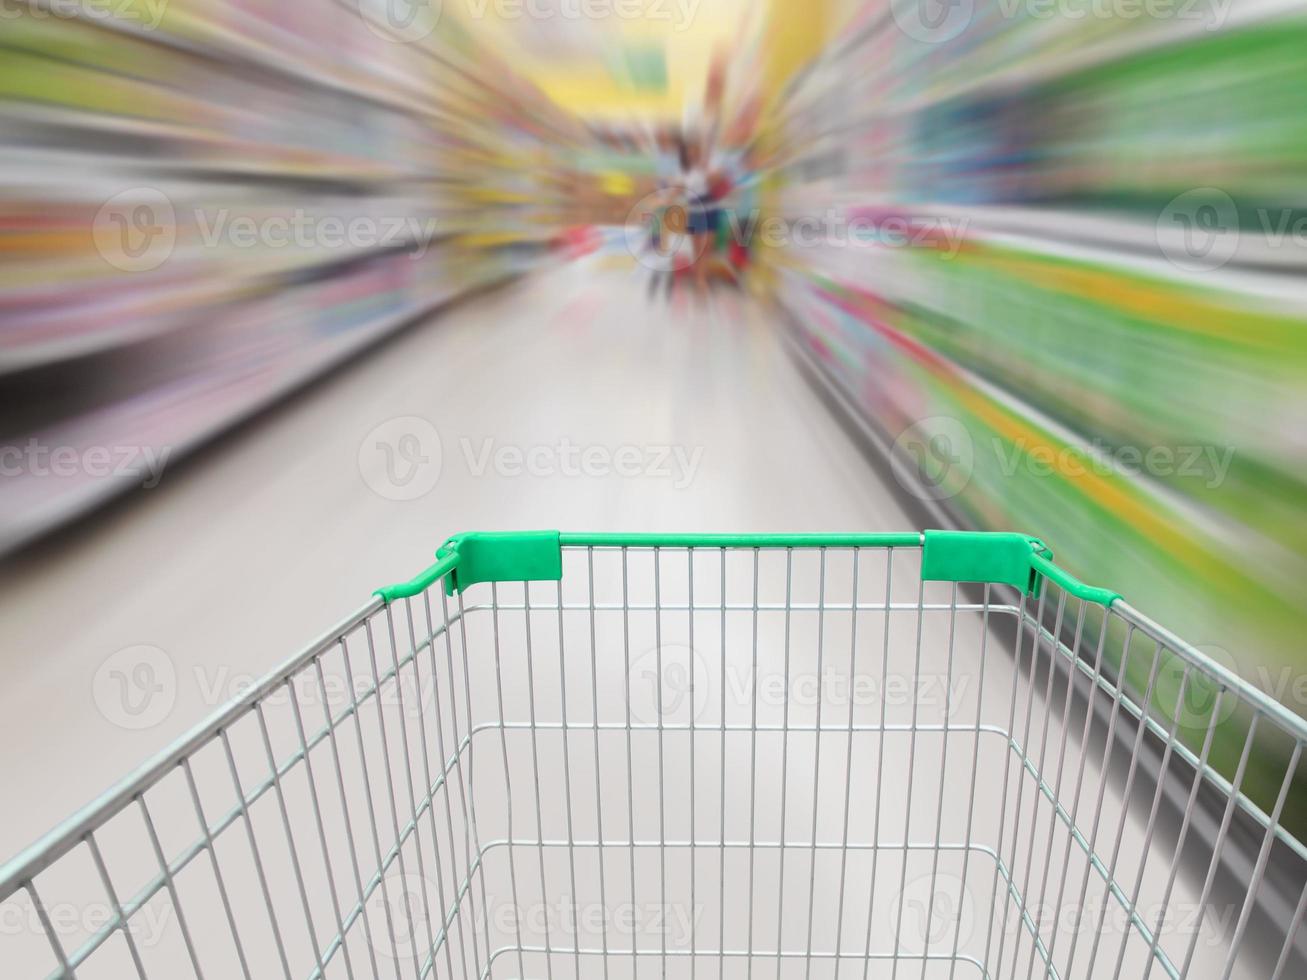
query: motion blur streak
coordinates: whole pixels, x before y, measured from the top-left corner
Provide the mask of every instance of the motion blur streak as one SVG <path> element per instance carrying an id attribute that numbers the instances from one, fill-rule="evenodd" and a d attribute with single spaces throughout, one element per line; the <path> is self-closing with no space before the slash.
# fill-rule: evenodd
<path id="1" fill-rule="evenodd" d="M 163 482 L 171 460 L 448 301 L 529 273 L 546 280 L 574 261 L 627 278 L 631 302 L 654 304 L 672 331 L 689 303 L 719 310 L 724 291 L 745 290 L 889 448 L 902 491 L 958 525 L 1044 534 L 1063 564 L 1086 580 L 1110 585 L 1298 712 L 1304 712 L 1303 608 L 1307 600 L 1307 367 L 1302 278 L 1307 251 L 1306 18 L 1300 5 L 1269 0 L 1127 0 L 596 2 L 477 0 L 0 0 L 0 365 L 3 445 L 0 550 L 14 551 L 120 492 Z M 1240 740 L 1233 730 L 1212 749 L 1217 768 L 1232 769 Z M 571 308 L 578 322 L 597 316 L 583 299 Z M 798 526 L 823 519 L 795 503 Z"/>

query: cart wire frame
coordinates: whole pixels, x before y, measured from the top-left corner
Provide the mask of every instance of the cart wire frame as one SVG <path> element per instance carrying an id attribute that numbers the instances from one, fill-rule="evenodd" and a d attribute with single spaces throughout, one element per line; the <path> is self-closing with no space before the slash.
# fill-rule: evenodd
<path id="1" fill-rule="evenodd" d="M 1239 970 L 1275 980 L 1300 967 L 1307 888 L 1268 894 L 1268 865 L 1307 867 L 1307 849 L 1285 823 L 1307 737 L 1306 721 L 1108 591 L 1077 582 L 1029 535 L 932 532 L 900 534 L 772 535 L 468 534 L 450 540 L 424 574 L 385 590 L 126 779 L 0 869 L 0 903 L 27 902 L 50 963 L 40 976 L 87 977 L 113 944 L 124 975 L 181 976 L 155 967 L 134 920 L 157 901 L 173 910 L 181 961 L 197 975 L 493 978 L 500 965 L 513 976 L 604 976 L 655 959 L 661 976 L 715 962 L 705 975 L 772 975 L 857 974 L 973 968 L 983 977 L 1119 976 L 1125 963 L 1177 979 L 1202 966 L 1224 978 Z M 973 721 L 955 722 L 947 699 L 942 718 L 891 722 L 882 698 L 879 719 L 856 721 L 853 701 L 805 723 L 787 686 L 777 720 L 758 720 L 759 617 L 783 621 L 784 680 L 790 682 L 792 619 L 814 620 L 818 678 L 834 618 L 846 616 L 848 680 L 861 653 L 889 677 L 891 622 L 897 614 L 915 625 L 915 669 L 921 671 L 924 619 L 947 623 L 947 684 L 951 692 L 959 613 L 978 618 L 980 679 Z M 657 852 L 659 907 L 668 908 L 668 852 L 689 851 L 688 907 L 715 909 L 715 930 L 692 924 L 686 942 L 642 944 L 604 922 L 591 945 L 553 941 L 546 913 L 541 942 L 491 927 L 485 868 L 503 849 L 514 910 L 530 878 L 542 896 L 579 898 L 577 851 L 597 857 L 598 907 L 611 909 L 615 880 L 636 908 L 637 859 Z M 721 712 L 715 723 L 695 716 L 695 663 L 687 674 L 692 715 L 683 723 L 664 702 L 663 629 L 674 614 L 688 624 L 691 655 L 696 627 L 719 617 Z M 990 896 L 987 924 L 903 948 L 908 866 L 917 856 L 930 862 L 928 911 L 933 921 L 941 857 L 962 862 L 958 887 Z M 94 870 L 108 912 L 71 940 L 46 903 L 45 881 L 80 854 Z M 1200 917 L 1228 874 L 1235 875 L 1238 913 L 1222 926 L 1220 956 L 1196 956 L 1199 934 L 1167 931 L 1179 879 L 1192 881 Z M 138 888 L 121 893 L 100 840 L 113 820 L 138 819 L 156 868 Z M 601 721 L 599 616 L 622 623 L 624 714 Z M 728 722 L 726 674 L 728 617 L 751 647 L 753 689 L 747 717 Z M 632 621 L 650 619 L 657 658 L 653 713 L 633 718 Z M 173 847 L 147 794 L 180 773 L 199 836 Z M 997 835 L 983 840 L 976 817 L 982 735 L 1003 746 Z M 986 722 L 980 702 L 1001 619 L 1010 622 L 1011 697 L 999 705 L 1008 721 Z M 658 832 L 637 836 L 637 775 L 631 743 L 639 737 L 657 746 Z M 779 834 L 759 837 L 759 741 L 781 744 Z M 565 833 L 545 835 L 540 738 L 561 740 Z M 728 824 L 728 737 L 750 742 L 748 830 Z M 819 833 L 821 747 L 845 738 L 843 785 L 825 789 L 843 815 L 839 835 Z M 813 941 L 819 853 L 838 863 L 833 941 Z M 511 619 L 520 626 L 528 711 L 512 720 L 504 696 Z M 207 750 L 224 762 L 236 803 L 206 810 L 197 757 Z M 474 718 L 472 686 L 488 679 L 470 636 L 479 617 L 493 642 L 494 692 L 480 691 L 490 717 Z M 334 668 L 350 682 L 344 705 L 310 722 L 304 684 L 325 693 Z M 875 738 L 874 810 L 852 802 L 863 773 L 854 737 Z M 778 864 L 774 919 L 756 911 L 755 872 L 772 851 Z M 669 801 L 665 754 L 680 735 L 688 739 L 689 784 Z M 896 861 L 898 880 L 888 946 L 873 941 L 873 914 Z M 813 786 L 802 807 L 810 835 L 787 837 L 790 770 Z M 1064 928 L 1063 915 L 1097 906 L 1124 916 L 1124 930 Z M 616 742 L 621 806 L 609 807 L 601 789 L 601 738 Z M 502 780 L 505 832 L 491 839 L 479 780 Z M 786 866 L 807 918 L 803 942 L 786 947 Z M 906 782 L 884 791 L 889 736 L 908 739 Z M 1268 795 L 1247 786 L 1270 738 L 1282 777 Z M 795 555 L 817 555 L 817 601 L 795 598 Z M 596 555 L 619 562 L 620 598 L 597 600 Z M 784 594 L 760 597 L 760 561 L 774 553 L 784 561 Z M 720 559 L 720 590 L 711 602 L 696 591 L 696 558 Z M 837 600 L 828 595 L 828 559 L 848 554 L 853 587 Z M 293 721 L 288 750 L 278 754 L 268 716 L 277 697 Z M 1166 829 L 1163 801 L 1176 773 L 1185 774 L 1180 826 Z M 1234 723 L 1240 738 L 1233 770 L 1214 761 L 1218 730 Z M 213 901 L 198 905 L 180 877 L 207 866 Z M 547 667 L 562 705 L 555 721 L 536 715 Z M 969 777 L 950 783 L 948 753 L 954 741 L 970 750 Z M 564 555 L 588 582 L 583 599 L 564 600 Z M 919 568 L 915 597 L 895 597 L 895 565 Z M 715 798 L 696 800 L 695 762 L 721 778 Z M 1208 695 L 1200 725 L 1183 716 L 1186 695 L 1202 683 Z M 632 601 L 635 561 L 651 562 L 653 592 Z M 728 554 L 744 562 L 745 595 L 730 599 Z M 689 805 L 688 835 L 672 837 L 667 808 Z M 728 923 L 728 896 L 746 891 L 747 925 Z M 934 783 L 916 750 L 929 742 L 943 755 Z M 541 616 L 557 618 L 557 649 L 540 650 Z M 257 725 L 254 754 L 234 749 L 238 725 Z M 242 844 L 240 872 L 218 855 L 224 836 Z M 1170 862 L 1147 878 L 1161 901 L 1141 899 L 1151 852 Z M 1200 795 L 1222 801 L 1203 841 Z M 590 715 L 568 717 L 568 696 L 589 690 Z M 1241 864 L 1231 839 L 1237 826 L 1256 830 Z M 796 767 L 797 734 L 817 753 L 811 771 Z M 681 596 L 670 597 L 669 560 L 689 578 Z M 533 781 L 514 777 L 510 757 L 521 763 L 528 739 Z M 748 856 L 747 887 L 726 868 L 735 853 Z M 421 695 L 424 670 L 431 698 L 405 706 L 406 676 Z M 231 965 L 216 974 L 205 953 L 220 942 Z M 902 827 L 889 827 L 890 796 L 905 796 Z M 946 813 L 965 817 L 963 834 L 943 833 Z M 880 645 L 866 638 L 867 616 L 879 616 Z M 927 599 L 926 582 L 947 582 L 947 596 Z M 271 932 L 253 938 L 248 917 L 255 912 Z M 859 574 L 884 592 L 867 598 L 859 590 Z M 874 816 L 869 840 L 850 834 Z M 263 776 L 247 774 L 261 746 Z M 573 797 L 590 793 L 593 803 L 583 814 Z M 702 745 L 720 738 L 720 760 Z M 715 814 L 716 840 L 701 830 Z M 563 627 L 579 621 L 580 641 Z"/>

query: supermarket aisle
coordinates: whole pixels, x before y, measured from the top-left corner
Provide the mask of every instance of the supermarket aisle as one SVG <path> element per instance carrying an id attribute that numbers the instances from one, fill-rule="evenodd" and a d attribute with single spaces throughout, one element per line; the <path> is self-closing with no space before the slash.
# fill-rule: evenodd
<path id="1" fill-rule="evenodd" d="M 593 263 L 576 265 L 455 307 L 166 473 L 160 486 L 11 562 L 0 576 L 4 685 L 0 687 L 0 736 L 9 746 L 0 780 L 12 805 L 0 817 L 0 839 L 7 854 L 24 845 L 361 602 L 377 587 L 424 567 L 444 537 L 459 530 L 540 527 L 657 530 L 901 529 L 913 525 L 875 471 L 833 422 L 758 309 L 741 296 L 717 294 L 710 308 L 649 306 L 629 270 L 605 270 Z M 115 664 L 141 662 L 140 646 L 162 650 L 157 677 L 166 690 L 140 715 L 124 699 Z"/>
<path id="2" fill-rule="evenodd" d="M 6 808 L 0 833 L 6 852 L 30 841 L 364 601 L 372 590 L 427 566 L 437 545 L 456 530 L 553 526 L 605 530 L 899 530 L 917 524 L 803 379 L 766 316 L 741 296 L 720 295 L 701 307 L 646 306 L 638 277 L 590 261 L 449 310 L 166 476 L 158 489 L 12 564 L 0 581 L 0 616 L 6 624 L 0 734 L 11 747 L 0 780 L 19 806 Z M 956 748 L 946 766 L 941 740 L 924 736 L 915 751 L 929 760 L 914 769 L 903 735 L 918 723 L 917 708 L 951 718 L 957 696 L 972 702 L 995 725 L 1023 690 L 1006 654 L 990 656 L 988 674 L 974 672 L 984 633 L 979 617 L 968 613 L 954 643 L 946 586 L 936 582 L 939 606 L 916 638 L 913 697 L 900 702 L 882 689 L 888 720 L 897 724 L 878 780 L 858 781 L 862 798 L 876 785 L 894 787 L 886 816 L 912 841 L 941 838 L 940 820 L 969 810 L 944 807 L 944 786 L 966 786 L 968 752 Z M 867 869 L 888 903 L 867 926 L 868 944 L 895 956 L 899 907 L 918 919 L 917 890 L 934 902 L 938 872 L 965 904 L 966 939 L 978 946 L 996 928 L 1023 953 L 1019 918 L 994 919 L 983 880 L 964 893 L 965 866 L 923 850 L 910 860 Z M 840 779 L 819 777 L 798 734 L 789 768 L 776 765 L 774 737 L 757 760 L 759 799 L 805 798 L 800 810 L 837 815 Z M 836 862 L 817 861 L 790 870 L 811 880 L 811 908 L 801 888 L 776 889 L 781 920 L 833 922 L 843 873 Z M 995 741 L 977 756 L 976 839 L 991 836 L 1011 800 L 996 774 L 1008 765 L 1007 743 Z M 1051 817 L 1018 795 L 1013 812 L 1030 809 L 1023 889 L 1045 891 L 1034 840 L 1045 840 Z M 763 642 L 758 670 L 792 683 L 788 660 L 775 634 Z M 162 826 L 180 834 L 186 804 L 154 806 Z M 754 767 L 742 741 L 721 764 L 723 773 Z M 803 827 L 773 827 L 762 820 L 758 838 L 803 839 Z M 828 676 L 808 650 L 795 667 L 824 684 Z M 830 595 L 850 591 L 838 559 L 831 559 Z M 912 651 L 912 623 L 895 625 L 894 650 Z M 1141 825 L 1124 831 L 1127 854 L 1139 853 Z M 942 701 L 917 680 L 945 683 L 953 693 Z M 544 785 L 561 785 L 561 770 L 544 764 Z M 606 682 L 603 703 L 621 703 L 624 695 Z M 666 888 L 685 890 L 687 880 L 672 869 Z M 1107 796 L 1108 820 L 1121 812 L 1115 790 Z M 932 920 L 922 920 L 920 942 L 934 941 Z M 1096 758 L 1086 765 L 1086 778 L 1100 784 Z M 839 769 L 839 755 L 831 751 L 820 770 Z M 669 748 L 670 772 L 688 768 Z M 135 867 L 148 867 L 149 854 L 137 847 Z M 678 637 L 666 633 L 662 647 L 677 650 Z M 873 573 L 863 593 L 880 595 Z M 911 588 L 895 600 L 911 608 Z"/>

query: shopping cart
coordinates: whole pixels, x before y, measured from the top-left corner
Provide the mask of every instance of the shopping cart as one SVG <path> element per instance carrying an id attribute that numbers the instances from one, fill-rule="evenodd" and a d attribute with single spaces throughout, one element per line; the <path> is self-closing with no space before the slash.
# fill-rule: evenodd
<path id="1" fill-rule="evenodd" d="M 718 978 L 1305 976 L 1301 759 L 1307 724 L 1109 592 L 1075 581 L 1038 540 L 1023 535 L 954 533 L 766 536 L 548 534 L 469 534 L 450 540 L 424 575 L 389 589 L 0 871 L 0 972 L 4 976 L 179 977 Z"/>

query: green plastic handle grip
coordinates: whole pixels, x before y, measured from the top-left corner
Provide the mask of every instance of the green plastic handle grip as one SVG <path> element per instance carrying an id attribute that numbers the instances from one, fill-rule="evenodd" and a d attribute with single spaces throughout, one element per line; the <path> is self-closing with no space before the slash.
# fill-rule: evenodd
<path id="1" fill-rule="evenodd" d="M 1045 577 L 1079 599 L 1108 606 L 1121 597 L 1115 591 L 1086 585 L 1052 562 L 1052 552 L 1039 538 L 1019 533 L 928 530 L 924 532 L 844 534 L 669 534 L 563 533 L 556 531 L 501 532 L 473 532 L 452 537 L 438 550 L 436 563 L 409 581 L 376 591 L 386 603 L 418 595 L 442 579 L 448 594 L 460 592 L 477 583 L 515 581 L 559 581 L 562 577 L 561 553 L 564 547 L 693 548 L 717 549 L 922 547 L 923 551 L 921 577 L 927 581 L 1006 583 L 1036 596 Z"/>

